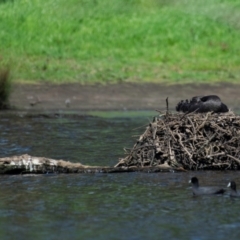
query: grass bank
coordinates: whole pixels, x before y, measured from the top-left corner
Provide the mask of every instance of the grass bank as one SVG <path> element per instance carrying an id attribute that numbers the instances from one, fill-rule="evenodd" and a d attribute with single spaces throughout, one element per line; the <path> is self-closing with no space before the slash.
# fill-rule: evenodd
<path id="1" fill-rule="evenodd" d="M 0 0 L 0 61 L 10 63 L 13 81 L 24 81 L 79 82 L 83 83 L 104 82 L 134 81 L 141 82 L 168 82 L 172 83 L 222 81 L 238 82 L 240 78 L 240 5 L 239 0 L 117 0 L 47 0 L 43 1 L 37 0 Z"/>

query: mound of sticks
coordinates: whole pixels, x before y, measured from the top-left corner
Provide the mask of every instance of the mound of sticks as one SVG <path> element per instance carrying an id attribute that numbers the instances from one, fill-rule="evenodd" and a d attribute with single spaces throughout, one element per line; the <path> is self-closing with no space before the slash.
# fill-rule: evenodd
<path id="1" fill-rule="evenodd" d="M 146 130 L 140 137 L 132 149 L 127 150 L 125 149 L 127 156 L 119 160 L 115 167 L 157 167 L 182 168 L 185 170 L 223 170 L 227 169 L 236 170 L 240 169 L 240 116 L 236 115 L 232 112 L 218 114 L 210 112 L 206 113 L 191 113 L 187 114 L 179 113 L 175 114 L 167 112 L 157 117 L 147 126 Z"/>

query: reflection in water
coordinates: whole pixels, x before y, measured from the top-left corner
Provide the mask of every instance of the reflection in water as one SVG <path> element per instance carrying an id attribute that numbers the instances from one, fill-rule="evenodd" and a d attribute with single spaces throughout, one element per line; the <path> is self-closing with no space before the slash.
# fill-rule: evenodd
<path id="1" fill-rule="evenodd" d="M 230 199 L 228 195 L 222 196 L 211 196 L 193 197 L 188 181 L 194 174 L 198 177 L 202 185 L 218 185 L 225 188 L 230 179 L 234 179 L 240 185 L 240 178 L 238 172 L 209 172 L 165 173 L 135 173 L 48 175 L 30 176 L 1 176 L 0 195 L 0 239 L 159 239 L 239 239 L 240 218 L 239 213 L 240 201 Z M 131 147 L 135 140 L 129 137 L 135 134 L 141 134 L 144 129 L 131 130 L 137 126 L 142 126 L 147 120 L 143 118 L 114 118 L 110 119 L 93 117 L 49 118 L 16 118 L 0 120 L 1 139 L 0 144 L 2 157 L 17 154 L 28 153 L 35 156 L 44 156 L 100 165 L 114 165 L 123 154 L 123 147 Z"/>

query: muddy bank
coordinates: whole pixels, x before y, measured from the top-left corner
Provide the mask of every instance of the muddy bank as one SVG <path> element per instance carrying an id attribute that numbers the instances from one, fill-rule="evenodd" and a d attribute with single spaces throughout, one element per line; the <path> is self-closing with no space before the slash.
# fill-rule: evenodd
<path id="1" fill-rule="evenodd" d="M 12 93 L 10 99 L 10 104 L 20 110 L 36 110 L 40 111 L 51 110 L 145 110 L 164 109 L 166 96 L 169 98 L 170 110 L 174 109 L 179 100 L 189 98 L 196 95 L 202 95 L 215 94 L 220 96 L 223 102 L 235 111 L 239 111 L 240 102 L 240 98 L 239 94 L 240 90 L 240 85 L 223 83 L 214 85 L 203 84 L 199 85 L 194 84 L 176 85 L 169 85 L 146 83 L 147 84 L 125 83 L 120 84 L 100 85 L 60 84 L 62 85 L 46 84 L 13 84 Z"/>

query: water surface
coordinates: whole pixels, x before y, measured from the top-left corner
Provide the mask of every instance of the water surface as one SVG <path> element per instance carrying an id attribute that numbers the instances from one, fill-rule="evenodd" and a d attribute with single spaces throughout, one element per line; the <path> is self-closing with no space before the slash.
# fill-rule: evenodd
<path id="1" fill-rule="evenodd" d="M 215 196 L 193 197 L 188 181 L 194 175 L 198 177 L 201 185 L 215 185 L 226 187 L 229 180 L 233 179 L 240 184 L 239 172 L 215 172 L 209 171 L 205 172 L 169 173 L 132 173 L 96 174 L 24 175 L 0 176 L 0 239 L 7 239 L 166 239 L 239 239 L 240 233 L 240 199 L 232 199 L 226 194 L 222 196 Z M 1 138 L 0 143 L 1 157 L 27 153 L 34 156 L 43 156 L 51 158 L 69 160 L 94 165 L 115 165 L 119 157 L 124 156 L 123 147 L 131 147 L 136 140 L 130 136 L 142 134 L 148 121 L 152 117 L 152 113 L 139 115 L 134 114 L 125 116 L 111 114 L 102 113 L 101 117 L 95 116 L 72 115 L 30 116 L 2 115 L 0 121 Z"/>

